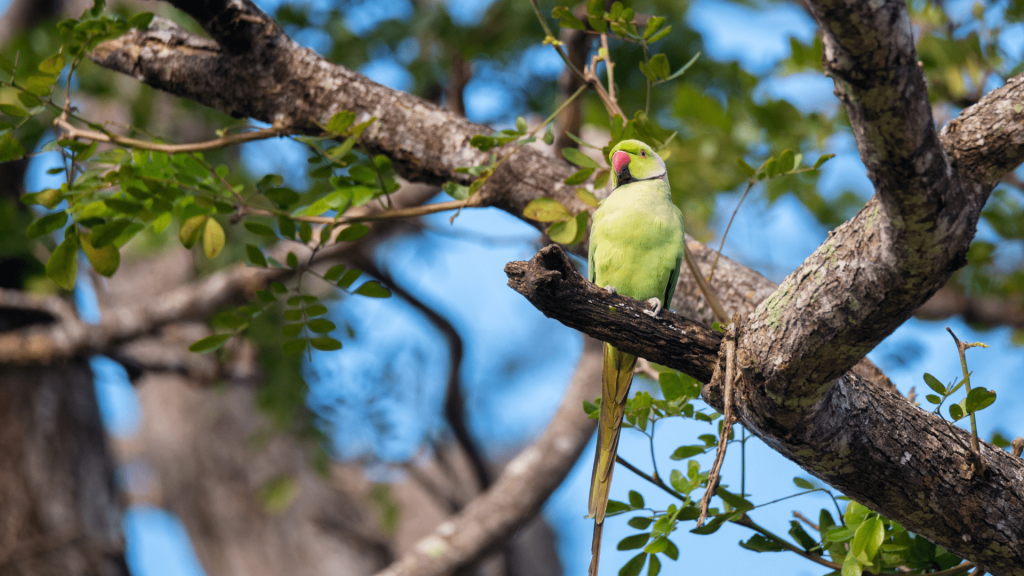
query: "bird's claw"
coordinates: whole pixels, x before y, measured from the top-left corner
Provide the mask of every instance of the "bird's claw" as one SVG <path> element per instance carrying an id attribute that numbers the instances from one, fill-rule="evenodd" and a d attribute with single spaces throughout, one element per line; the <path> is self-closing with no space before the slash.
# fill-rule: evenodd
<path id="1" fill-rule="evenodd" d="M 615 286 L 607 285 L 603 289 L 613 295 L 617 295 L 617 290 L 613 287 Z"/>
<path id="2" fill-rule="evenodd" d="M 660 299 L 656 297 L 652 297 L 645 302 L 650 305 L 654 309 L 652 310 L 643 309 L 643 313 L 652 317 L 657 317 L 661 310 L 662 306 Z"/>

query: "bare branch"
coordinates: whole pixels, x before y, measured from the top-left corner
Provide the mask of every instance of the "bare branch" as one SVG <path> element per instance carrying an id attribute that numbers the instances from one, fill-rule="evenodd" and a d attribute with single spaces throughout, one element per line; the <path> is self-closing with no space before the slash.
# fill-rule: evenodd
<path id="1" fill-rule="evenodd" d="M 582 402 L 599 394 L 601 362 L 601 343 L 588 339 L 582 357 L 561 405 L 542 436 L 508 464 L 491 488 L 472 501 L 455 517 L 441 524 L 434 533 L 421 540 L 412 551 L 376 576 L 440 576 L 471 562 L 487 550 L 501 543 L 538 512 L 540 506 L 570 471 L 592 434 L 595 423 L 579 408 Z"/>

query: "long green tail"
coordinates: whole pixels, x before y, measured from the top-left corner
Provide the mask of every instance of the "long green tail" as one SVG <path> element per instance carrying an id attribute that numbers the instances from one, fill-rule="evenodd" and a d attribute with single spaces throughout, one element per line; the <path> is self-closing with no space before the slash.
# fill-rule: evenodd
<path id="1" fill-rule="evenodd" d="M 597 448 L 592 476 L 592 481 L 589 505 L 589 516 L 595 518 L 590 576 L 597 576 L 601 538 L 620 433 L 628 393 L 632 380 L 637 357 L 633 355 L 623 353 L 605 342 L 603 355 L 602 396 L 598 429 Z"/>

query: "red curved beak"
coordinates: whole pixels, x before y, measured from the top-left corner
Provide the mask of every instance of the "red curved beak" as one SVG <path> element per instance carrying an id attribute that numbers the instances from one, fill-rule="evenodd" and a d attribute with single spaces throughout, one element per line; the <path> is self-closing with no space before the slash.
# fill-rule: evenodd
<path id="1" fill-rule="evenodd" d="M 620 173 L 624 167 L 628 166 L 630 162 L 630 157 L 628 153 L 621 150 L 614 153 L 612 157 L 612 165 L 613 169 L 616 174 Z"/>

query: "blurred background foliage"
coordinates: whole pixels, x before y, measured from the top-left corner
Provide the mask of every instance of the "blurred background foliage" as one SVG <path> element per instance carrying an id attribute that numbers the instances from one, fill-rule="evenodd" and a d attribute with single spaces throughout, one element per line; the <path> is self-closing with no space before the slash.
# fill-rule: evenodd
<path id="1" fill-rule="evenodd" d="M 365 463 L 368 475 L 383 484 L 403 478 L 402 465 L 452 440 L 452 428 L 443 411 L 450 370 L 457 372 L 470 436 L 489 465 L 497 466 L 544 428 L 582 350 L 578 335 L 543 318 L 504 288 L 501 263 L 531 256 L 541 241 L 531 227 L 489 210 L 462 214 L 453 226 L 440 215 L 418 219 L 375 241 L 365 257 L 376 276 L 404 289 L 405 295 L 385 302 L 339 299 L 329 315 L 341 328 L 344 349 L 304 359 L 281 354 L 280 312 L 264 315 L 249 332 L 263 370 L 255 400 L 275 428 L 310 440 L 310 463 L 324 471 L 329 458 Z M 838 154 L 823 170 L 775 179 L 753 187 L 724 252 L 779 282 L 832 228 L 851 217 L 871 195 L 846 118 L 821 73 L 822 43 L 811 18 L 795 3 L 762 1 L 628 2 L 640 17 L 663 15 L 674 30 L 652 50 L 666 55 L 674 71 L 699 51 L 704 54 L 681 78 L 657 87 L 650 97 L 650 117 L 677 136 L 666 149 L 670 181 L 690 234 L 715 246 L 747 180 L 736 159 L 755 165 L 790 148 L 809 158 Z M 376 81 L 446 106 L 495 129 L 512 128 L 517 115 L 538 123 L 566 96 L 563 64 L 549 46 L 527 0 L 471 0 L 429 1 L 261 0 L 256 3 L 275 18 L 297 42 Z M 1019 2 L 909 2 L 938 127 L 1024 68 L 1024 9 Z M 84 116 L 173 142 L 199 142 L 240 121 L 84 62 L 71 81 L 71 97 Z M 965 268 L 956 273 L 947 287 L 960 296 L 993 301 L 1020 315 L 1024 300 L 1024 202 L 1018 175 L 1002 183 L 988 202 Z M 60 182 L 60 156 L 36 152 L 28 159 L 0 164 L 0 286 L 57 294 L 42 267 L 57 238 L 28 241 L 24 233 L 34 214 L 18 197 Z M 327 182 L 309 176 L 304 147 L 274 139 L 205 154 L 211 165 L 228 164 L 235 182 L 250 186 L 274 172 L 307 200 L 327 192 Z M 955 351 L 936 324 L 913 320 L 871 354 L 904 392 L 919 383 L 923 370 L 956 376 Z M 28 72 L 60 48 L 55 26 L 61 14 L 77 14 L 86 6 L 68 0 L 19 23 L 7 12 L 0 53 Z M 992 343 L 976 373 L 996 388 L 1022 366 L 1018 346 L 1024 342 L 1021 320 L 981 324 L 952 320 L 962 338 Z M 579 487 L 586 484 L 578 468 L 544 511 L 558 536 L 562 566 L 579 574 L 589 553 Z M 646 106 L 646 81 L 639 68 L 644 56 L 635 44 L 611 43 L 620 104 L 629 117 Z M 759 501 L 786 494 L 796 469 L 764 447 L 750 447 L 747 464 L 765 475 L 753 490 Z M 764 567 L 765 560 L 751 552 L 736 553 L 735 538 L 715 536 L 714 560 L 693 559 L 690 566 Z M 226 250 L 214 260 L 195 257 L 195 271 L 202 275 L 244 258 L 244 244 L 259 240 L 240 226 L 230 226 Z M 596 96 L 583 95 L 581 136 L 600 147 L 608 138 L 608 116 Z M 143 233 L 125 249 L 135 260 L 154 258 L 177 243 L 174 225 L 161 235 Z M 42 114 L 16 128 L 15 137 L 31 152 L 52 138 L 52 115 Z M 112 2 L 110 9 L 127 16 L 148 10 L 197 31 L 191 19 L 162 2 Z M 1008 390 L 981 430 L 1015 436 L 1009 416 L 1019 397 Z M 708 429 L 680 426 L 661 432 L 659 462 L 681 443 Z M 772 556 L 773 569 L 808 572 L 805 560 Z M 647 487 L 620 470 L 614 494 Z M 619 452 L 646 451 L 646 441 L 625 436 Z M 76 289 L 80 306 L 89 307 L 92 277 Z M 396 511 L 385 492 L 376 493 L 393 524 Z M 613 574 L 628 556 L 605 558 L 604 570 Z M 106 412 L 113 420 L 132 410 L 130 400 Z M 0 103 L 16 104 L 16 92 L 0 87 Z M 153 561 L 139 573 L 169 573 Z M 635 389 L 659 394 L 656 387 L 638 380 Z M 709 545 L 688 535 L 679 546 Z M 154 527 L 136 538 L 163 538 Z M 731 452 L 725 470 L 736 469 L 738 455 Z M 10 130 L 14 119 L 3 116 L 0 130 Z M 411 299 L 437 312 L 432 320 Z M 768 478 L 768 469 L 781 470 L 781 482 Z M 786 512 L 778 510 L 773 521 L 785 524 Z M 540 3 L 547 15 L 556 5 Z"/>

